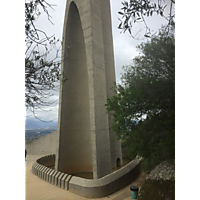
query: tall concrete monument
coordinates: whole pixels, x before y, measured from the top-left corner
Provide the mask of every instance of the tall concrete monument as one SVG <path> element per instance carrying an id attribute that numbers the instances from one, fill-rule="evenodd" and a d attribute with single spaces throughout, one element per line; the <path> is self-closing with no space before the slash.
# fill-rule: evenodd
<path id="1" fill-rule="evenodd" d="M 58 143 L 56 153 L 55 169 L 65 173 L 72 174 L 82 172 L 93 172 L 93 178 L 98 179 L 110 173 L 112 168 L 116 166 L 117 161 L 122 160 L 121 145 L 119 140 L 117 140 L 113 131 L 109 129 L 112 122 L 112 116 L 107 112 L 105 107 L 106 99 L 112 96 L 113 92 L 110 88 L 112 87 L 115 80 L 114 57 L 113 52 L 113 42 L 111 25 L 110 0 L 68 0 L 66 6 L 63 34 L 62 73 L 68 79 L 61 85 L 60 92 L 58 126 Z"/>
<path id="2" fill-rule="evenodd" d="M 61 86 L 60 91 L 58 125 L 57 130 L 51 133 L 25 144 L 28 154 L 38 155 L 42 156 L 35 161 L 32 166 L 32 173 L 51 184 L 79 195 L 89 198 L 99 198 L 107 196 L 126 186 L 136 179 L 140 173 L 140 163 L 141 159 L 136 159 L 127 164 L 123 167 L 112 173 L 112 169 L 121 164 L 122 158 L 128 158 L 124 150 L 122 154 L 120 141 L 116 137 L 113 131 L 109 128 L 112 123 L 112 115 L 107 112 L 105 107 L 106 99 L 113 95 L 111 88 L 115 79 L 113 48 L 111 24 L 110 4 L 110 0 L 68 0 L 66 6 L 63 36 L 62 64 L 61 68 L 63 76 L 68 79 Z M 93 173 L 93 180 L 82 178 L 77 174 L 86 172 Z M 55 165 L 55 169 L 51 168 Z"/>

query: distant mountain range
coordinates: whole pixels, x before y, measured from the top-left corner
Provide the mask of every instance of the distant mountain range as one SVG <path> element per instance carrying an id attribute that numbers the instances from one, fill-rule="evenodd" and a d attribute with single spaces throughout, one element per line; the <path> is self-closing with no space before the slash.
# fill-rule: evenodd
<path id="1" fill-rule="evenodd" d="M 57 121 L 47 122 L 49 123 L 41 121 L 35 118 L 27 118 L 25 121 L 25 127 L 26 131 L 28 129 L 36 129 L 40 128 L 44 129 L 48 127 L 51 128 L 57 128 L 57 123 L 58 123 Z M 138 123 L 138 121 L 134 121 L 133 119 L 133 121 L 135 124 L 136 126 Z"/>
<path id="2" fill-rule="evenodd" d="M 47 122 L 43 122 L 34 118 L 27 118 L 25 121 L 25 127 L 26 131 L 28 129 L 32 129 L 45 128 L 49 127 L 53 128 L 55 127 L 56 129 L 57 125 L 57 121 L 48 122 L 47 124 Z"/>

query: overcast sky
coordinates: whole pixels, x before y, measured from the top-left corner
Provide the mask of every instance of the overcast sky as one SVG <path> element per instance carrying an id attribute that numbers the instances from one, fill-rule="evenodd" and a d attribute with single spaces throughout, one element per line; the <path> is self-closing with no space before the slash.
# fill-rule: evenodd
<path id="1" fill-rule="evenodd" d="M 144 41 L 144 38 L 141 31 L 141 40 L 136 40 L 131 37 L 128 32 L 126 33 L 119 33 L 122 31 L 117 28 L 119 24 L 119 19 L 120 15 L 118 13 L 122 7 L 121 0 L 111 0 L 111 9 L 112 31 L 113 36 L 114 54 L 116 81 L 117 83 L 120 79 L 120 74 L 124 72 L 122 68 L 124 65 L 128 65 L 132 62 L 130 61 L 139 53 L 135 50 L 137 45 Z M 54 35 L 61 40 L 62 36 L 63 26 L 66 2 L 66 0 L 48 0 L 48 2 L 56 5 L 53 10 L 49 9 L 49 12 L 52 17 L 53 26 L 47 19 L 46 15 L 43 13 L 36 22 L 37 27 L 45 31 L 49 36 Z M 37 111 L 37 115 L 40 119 L 45 120 L 51 120 L 56 121 L 58 116 L 58 104 L 52 107 L 50 111 L 46 112 L 42 111 Z M 166 19 L 156 15 L 148 19 L 146 19 L 149 26 L 153 31 L 158 31 L 162 24 L 166 24 Z M 133 31 L 133 35 L 142 29 L 144 30 L 144 23 L 139 23 L 134 27 Z M 54 99 L 58 99 L 58 93 L 54 95 Z M 31 113 L 27 112 L 27 116 L 30 116 Z"/>

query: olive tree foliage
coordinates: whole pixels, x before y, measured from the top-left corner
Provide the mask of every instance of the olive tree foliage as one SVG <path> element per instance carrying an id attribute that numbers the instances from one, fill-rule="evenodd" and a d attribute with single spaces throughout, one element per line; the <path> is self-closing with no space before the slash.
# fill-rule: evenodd
<path id="1" fill-rule="evenodd" d="M 38 108 L 43 110 L 45 106 L 47 107 L 51 105 L 55 101 L 50 101 L 49 99 L 53 94 L 53 90 L 55 89 L 59 82 L 61 74 L 60 73 L 60 67 L 61 61 L 60 56 L 61 42 L 56 39 L 54 35 L 49 36 L 42 30 L 37 28 L 36 22 L 41 13 L 45 14 L 49 22 L 53 24 L 48 10 L 53 8 L 54 5 L 49 4 L 46 0 L 30 0 L 25 2 L 25 43 L 26 47 L 25 56 L 25 103 L 26 109 L 30 110 L 34 115 L 37 119 L 35 112 Z"/>
<path id="2" fill-rule="evenodd" d="M 169 160 L 174 158 L 175 148 L 175 41 L 173 33 L 166 33 L 165 28 L 163 28 L 157 36 L 153 36 L 149 41 L 140 44 L 137 48 L 140 53 L 138 56 L 133 59 L 133 65 L 123 67 L 125 71 L 121 78 L 121 84 L 118 84 L 115 89 L 116 94 L 107 100 L 107 110 L 113 113 L 113 123 L 112 128 L 124 146 L 128 147 L 129 155 L 134 159 L 137 155 L 143 157 L 144 170 L 148 172 L 163 160 Z"/>
<path id="3" fill-rule="evenodd" d="M 138 31 L 134 36 L 132 33 L 132 28 L 137 29 L 136 26 L 137 23 L 143 23 L 144 25 L 145 33 L 144 31 L 144 36 L 148 38 L 154 35 L 151 30 L 148 24 L 146 18 L 154 16 L 152 15 L 157 15 L 161 17 L 166 18 L 165 19 L 167 23 L 165 24 L 166 32 L 169 33 L 171 29 L 175 29 L 175 0 L 129 0 L 129 2 L 127 1 L 123 1 L 121 11 L 117 12 L 120 16 L 119 21 L 120 19 L 120 23 L 118 27 L 120 29 L 122 29 L 122 32 L 126 32 L 128 30 L 132 37 L 136 39 L 137 34 L 141 31 Z M 166 8 L 168 10 L 165 12 Z"/>

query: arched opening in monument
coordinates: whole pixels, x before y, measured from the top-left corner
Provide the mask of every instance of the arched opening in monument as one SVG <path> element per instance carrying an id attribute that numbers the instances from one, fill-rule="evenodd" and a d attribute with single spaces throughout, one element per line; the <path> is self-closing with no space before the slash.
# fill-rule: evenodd
<path id="1" fill-rule="evenodd" d="M 93 172 L 92 158 L 91 141 L 90 121 L 89 94 L 89 87 L 88 78 L 87 63 L 85 45 L 84 37 L 79 13 L 76 5 L 73 1 L 70 5 L 68 13 L 67 20 L 64 25 L 64 29 L 65 36 L 63 45 L 63 57 L 64 61 L 62 74 L 67 77 L 67 81 L 65 81 L 62 85 L 60 109 L 60 120 L 59 125 L 60 129 L 59 142 L 60 140 L 58 155 L 59 153 L 59 157 L 57 166 L 57 170 L 70 174 L 86 172 Z"/>
<path id="2" fill-rule="evenodd" d="M 118 167 L 122 167 L 121 166 L 120 158 L 117 158 L 116 162 L 116 166 Z"/>

